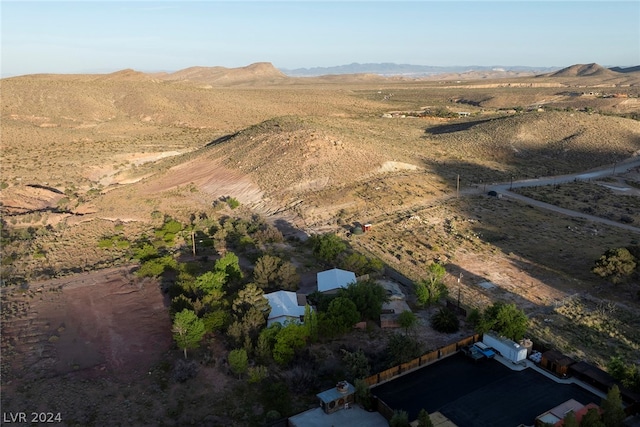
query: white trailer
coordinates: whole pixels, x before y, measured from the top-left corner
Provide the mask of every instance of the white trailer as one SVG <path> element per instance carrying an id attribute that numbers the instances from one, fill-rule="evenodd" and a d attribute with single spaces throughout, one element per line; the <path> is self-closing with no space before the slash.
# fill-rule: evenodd
<path id="1" fill-rule="evenodd" d="M 493 348 L 497 353 L 514 363 L 517 363 L 527 358 L 527 349 L 515 342 L 506 338 L 497 335 L 493 333 L 484 333 L 483 336 L 482 342 L 489 347 Z"/>

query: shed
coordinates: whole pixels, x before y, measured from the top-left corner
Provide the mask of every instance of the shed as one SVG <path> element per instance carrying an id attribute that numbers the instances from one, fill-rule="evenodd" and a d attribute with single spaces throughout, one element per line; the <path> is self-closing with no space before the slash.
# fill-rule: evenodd
<path id="1" fill-rule="evenodd" d="M 601 390 L 606 391 L 616 383 L 614 379 L 611 375 L 597 367 L 583 361 L 581 361 L 574 364 L 569 367 L 569 373 L 573 375 L 577 378 L 598 388 Z"/>
<path id="2" fill-rule="evenodd" d="M 334 388 L 321 392 L 316 395 L 320 400 L 320 405 L 326 414 L 330 414 L 348 406 L 355 402 L 355 387 L 347 381 L 340 381 Z"/>
<path id="3" fill-rule="evenodd" d="M 569 366 L 575 363 L 575 360 L 555 350 L 550 350 L 543 353 L 541 359 L 540 363 L 543 367 L 556 374 L 564 377 L 568 375 Z"/>
<path id="4" fill-rule="evenodd" d="M 263 295 L 268 301 L 271 308 L 267 322 L 267 326 L 271 326 L 275 322 L 283 324 L 287 321 L 291 321 L 299 323 L 304 315 L 305 311 L 306 299 L 304 295 L 299 295 L 294 292 L 281 290 Z"/>
<path id="5" fill-rule="evenodd" d="M 640 402 L 640 394 L 633 392 L 616 381 L 610 374 L 595 366 L 583 361 L 580 361 L 569 366 L 569 373 L 579 379 L 594 386 L 604 392 L 607 392 L 615 383 L 619 387 L 621 396 L 623 401 L 629 404 Z"/>
<path id="6" fill-rule="evenodd" d="M 346 288 L 351 283 L 356 283 L 356 276 L 354 272 L 334 268 L 334 269 L 324 271 L 317 273 L 317 284 L 319 292 L 328 293 L 333 293 L 342 288 Z"/>

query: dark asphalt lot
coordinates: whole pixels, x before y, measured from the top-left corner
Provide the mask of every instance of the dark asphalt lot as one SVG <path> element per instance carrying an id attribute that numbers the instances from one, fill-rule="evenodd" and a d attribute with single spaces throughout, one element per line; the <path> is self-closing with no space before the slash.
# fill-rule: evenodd
<path id="1" fill-rule="evenodd" d="M 520 371 L 513 371 L 495 360 L 483 359 L 476 363 L 459 352 L 434 364 L 372 389 L 372 393 L 382 399 L 394 410 L 402 409 L 408 412 L 410 420 L 416 419 L 419 411 L 424 407 L 430 414 L 438 410 L 460 427 L 514 427 L 521 424 L 533 425 L 535 417 L 552 408 L 572 398 L 583 404 L 593 402 L 599 405 L 601 398 L 574 384 L 560 384 L 531 369 Z"/>

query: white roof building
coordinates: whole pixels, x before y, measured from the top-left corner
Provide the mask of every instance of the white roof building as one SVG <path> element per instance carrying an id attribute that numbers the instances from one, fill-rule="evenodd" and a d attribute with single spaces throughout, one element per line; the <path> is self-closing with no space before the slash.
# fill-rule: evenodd
<path id="1" fill-rule="evenodd" d="M 317 276 L 318 292 L 334 292 L 341 288 L 346 288 L 348 284 L 356 282 L 356 276 L 354 272 L 334 268 L 334 269 L 318 272 Z"/>
<path id="2" fill-rule="evenodd" d="M 298 297 L 300 296 L 294 292 L 281 290 L 263 295 L 269 302 L 271 309 L 267 322 L 267 327 L 276 322 L 283 324 L 288 321 L 300 322 L 305 312 L 305 304 L 301 304 Z"/>

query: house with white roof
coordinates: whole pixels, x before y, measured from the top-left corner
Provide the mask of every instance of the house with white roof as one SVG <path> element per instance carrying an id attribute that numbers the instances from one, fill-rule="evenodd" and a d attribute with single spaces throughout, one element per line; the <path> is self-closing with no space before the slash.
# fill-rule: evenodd
<path id="1" fill-rule="evenodd" d="M 281 291 L 283 290 L 265 294 L 263 295 L 269 302 L 271 309 L 267 322 L 267 327 L 276 322 L 283 324 L 287 321 L 291 321 L 300 323 L 305 312 L 306 298 L 304 295 L 300 295 L 290 291 Z"/>
<path id="2" fill-rule="evenodd" d="M 351 283 L 356 283 L 356 276 L 354 272 L 334 268 L 334 269 L 323 271 L 317 273 L 317 281 L 318 291 L 324 293 L 332 293 L 337 292 L 338 289 L 347 287 Z"/>

